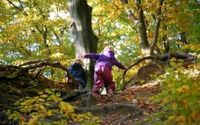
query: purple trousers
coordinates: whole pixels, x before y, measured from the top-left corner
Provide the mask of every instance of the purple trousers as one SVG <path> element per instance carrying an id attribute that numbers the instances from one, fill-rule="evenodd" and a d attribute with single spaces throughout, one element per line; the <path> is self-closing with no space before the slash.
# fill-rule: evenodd
<path id="1" fill-rule="evenodd" d="M 100 89 L 104 86 L 106 89 L 107 94 L 112 94 L 115 90 L 115 81 L 114 83 L 110 67 L 107 65 L 103 65 L 101 66 L 95 67 L 94 78 L 93 92 L 97 94 L 100 94 Z"/>

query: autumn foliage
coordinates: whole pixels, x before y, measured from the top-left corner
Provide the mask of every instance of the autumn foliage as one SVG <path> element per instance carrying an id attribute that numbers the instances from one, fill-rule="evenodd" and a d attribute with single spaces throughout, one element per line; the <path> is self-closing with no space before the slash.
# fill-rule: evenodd
<path id="1" fill-rule="evenodd" d="M 72 62 L 76 54 L 75 50 L 77 49 L 74 42 L 74 33 L 68 5 L 69 0 L 0 0 L 0 124 L 27 124 L 32 125 L 52 123 L 53 124 L 81 124 L 85 125 L 108 124 L 120 124 L 124 123 L 135 124 L 150 124 L 161 125 L 165 124 L 184 125 L 198 125 L 200 122 L 200 67 L 199 63 L 200 53 L 200 4 L 199 0 L 87 0 L 87 4 L 91 7 L 92 15 L 92 21 L 91 23 L 94 34 L 98 37 L 97 47 L 97 52 L 101 52 L 105 46 L 109 45 L 114 47 L 117 59 L 126 66 L 130 68 L 124 77 L 122 72 L 116 68 L 113 69 L 113 77 L 116 82 L 117 90 L 116 94 L 111 99 L 104 95 L 102 96 L 102 100 L 92 101 L 88 98 L 88 94 L 75 92 L 76 98 L 71 99 L 71 93 L 66 88 L 66 70 L 61 70 L 56 68 L 51 65 L 44 65 L 26 70 L 33 64 L 25 64 L 33 60 L 46 60 L 62 64 L 62 69 L 66 69 Z M 134 111 L 119 115 L 111 110 L 113 105 L 121 106 L 126 109 L 128 106 L 140 112 L 136 116 Z M 97 117 L 90 108 L 83 113 L 76 112 L 77 107 L 81 105 L 87 103 L 91 104 L 97 113 Z M 103 116 L 98 114 L 109 104 L 109 110 L 114 114 Z M 69 95 L 70 99 L 67 101 L 60 96 L 65 90 L 64 94 Z M 144 60 L 131 67 L 129 66 L 146 57 L 150 60 Z M 146 47 L 141 42 L 143 37 L 145 37 Z M 84 49 L 85 45 L 80 45 L 78 49 Z M 147 86 L 151 83 L 158 83 L 155 85 Z M 114 104 L 116 103 L 126 103 L 121 105 Z M 143 26 L 143 32 L 141 32 L 141 26 Z M 93 76 L 89 76 L 91 82 Z M 79 27 L 78 32 L 83 30 Z M 87 66 L 87 60 L 84 60 Z M 80 0 L 72 0 L 77 2 Z M 143 51 L 144 47 L 147 51 Z M 153 52 L 149 51 L 153 48 Z M 127 84 L 127 89 L 124 85 Z M 86 96 L 81 97 L 81 94 Z M 127 106 L 128 103 L 132 104 Z M 41 86 L 41 82 L 44 87 Z"/>

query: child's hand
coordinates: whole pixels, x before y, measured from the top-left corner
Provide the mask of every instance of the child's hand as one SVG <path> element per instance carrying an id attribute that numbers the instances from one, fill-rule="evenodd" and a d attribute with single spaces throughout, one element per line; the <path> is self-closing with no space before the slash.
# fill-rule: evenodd
<path id="1" fill-rule="evenodd" d="M 80 55 L 79 58 L 84 59 L 84 55 Z"/>

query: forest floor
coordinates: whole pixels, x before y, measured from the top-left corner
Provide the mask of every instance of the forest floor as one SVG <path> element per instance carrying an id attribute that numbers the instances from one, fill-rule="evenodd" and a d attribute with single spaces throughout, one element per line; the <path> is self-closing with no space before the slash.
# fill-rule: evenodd
<path id="1" fill-rule="evenodd" d="M 64 101 L 68 102 L 78 107 L 77 112 L 81 113 L 90 112 L 94 115 L 99 117 L 101 121 L 101 125 L 131 125 L 139 123 L 144 121 L 144 119 L 153 113 L 159 110 L 159 105 L 152 102 L 150 98 L 157 94 L 161 91 L 161 87 L 160 82 L 151 79 L 151 82 L 147 82 L 141 85 L 133 85 L 128 87 L 124 90 L 120 92 L 116 93 L 111 97 L 107 97 L 106 95 L 101 95 L 101 100 L 95 100 L 93 97 L 89 102 L 87 98 L 81 98 L 84 97 L 91 97 L 91 95 L 85 94 L 81 94 L 75 100 L 73 97 L 68 100 L 70 101 L 64 100 Z M 0 110 L 3 111 L 3 110 L 13 106 L 14 103 L 21 98 L 29 96 L 30 97 L 35 97 L 40 89 L 41 83 L 40 85 L 38 81 L 34 81 L 30 76 L 28 78 L 26 74 L 14 75 L 19 70 L 12 67 L 1 67 L 1 77 L 0 82 L 1 80 L 0 89 Z M 2 121 L 7 120 L 1 111 L 0 114 L 0 123 L 7 123 Z M 152 65 L 147 67 L 147 68 L 151 67 L 151 71 L 156 71 L 152 69 Z M 145 73 L 152 74 L 146 71 L 145 69 Z M 144 75 L 145 79 L 148 75 Z M 88 104 L 85 103 L 90 103 Z"/>
<path id="2" fill-rule="evenodd" d="M 106 105 L 109 105 L 115 107 L 117 104 L 117 108 L 114 108 L 114 110 L 112 113 L 108 113 L 106 116 L 102 117 L 101 116 L 102 121 L 101 125 L 132 125 L 144 122 L 145 118 L 152 114 L 153 113 L 159 110 L 159 105 L 154 103 L 151 101 L 151 97 L 158 94 L 161 90 L 161 86 L 159 82 L 158 81 L 154 81 L 154 82 L 143 84 L 145 85 L 135 85 L 129 88 L 124 91 L 118 93 L 114 95 L 110 98 L 104 95 L 102 95 L 102 99 L 98 101 L 97 105 L 100 107 L 102 107 Z M 121 108 L 128 106 L 127 107 L 127 111 L 126 109 L 124 113 L 120 108 L 119 105 L 123 106 Z M 135 111 L 131 110 L 131 108 L 135 108 Z"/>
<path id="3" fill-rule="evenodd" d="M 141 85 L 133 86 L 124 91 L 123 91 L 118 94 L 114 95 L 112 99 L 111 100 L 106 102 L 107 103 L 122 103 L 132 105 L 139 109 L 141 109 L 141 112 L 137 114 L 136 112 L 136 114 L 133 112 L 127 112 L 127 113 L 122 115 L 119 113 L 113 113 L 113 114 L 103 118 L 103 125 L 133 125 L 133 123 L 138 123 L 138 121 L 140 121 L 144 120 L 145 117 L 159 110 L 159 105 L 154 103 L 151 101 L 151 97 L 152 97 L 160 92 L 161 87 L 158 81 L 153 83 L 147 83 L 143 85 Z M 117 108 L 116 110 L 118 110 Z"/>
<path id="4" fill-rule="evenodd" d="M 90 106 L 79 106 L 87 109 L 82 111 L 83 112 L 90 112 L 94 115 L 99 117 L 101 121 L 101 125 L 132 125 L 137 124 L 144 121 L 146 117 L 159 110 L 159 105 L 154 103 L 151 101 L 151 97 L 158 94 L 161 90 L 161 87 L 160 82 L 156 81 L 152 81 L 142 85 L 134 85 L 130 87 L 129 87 L 125 90 L 114 94 L 113 96 L 108 98 L 106 95 L 101 95 L 101 99 L 96 101 L 95 103 L 91 103 Z M 37 87 L 34 88 L 24 89 L 22 87 L 25 84 L 20 79 L 19 81 L 15 80 L 16 81 L 12 81 L 8 84 L 2 84 L 5 82 L 2 82 L 1 87 L 1 96 L 0 94 L 1 100 L 1 104 L 2 104 L 0 108 L 4 108 L 10 105 L 10 106 L 17 100 L 23 97 L 22 96 L 22 95 L 26 96 L 26 94 L 31 93 L 32 96 L 37 93 Z M 79 97 L 78 97 L 76 101 L 72 99 L 70 103 L 74 105 L 78 105 L 78 103 L 83 103 L 83 101 L 81 101 Z M 0 112 L 0 119 L 4 119 L 4 117 Z M 21 86 L 20 88 L 19 83 L 23 85 Z M 27 90 L 31 90 L 29 91 L 27 93 Z"/>
<path id="5" fill-rule="evenodd" d="M 165 72 L 155 65 L 150 64 L 144 67 L 136 74 L 138 75 L 133 76 L 129 83 L 132 86 L 125 87 L 127 88 L 123 90 L 114 94 L 111 98 L 106 95 L 101 95 L 101 99 L 97 100 L 87 108 L 83 111 L 88 111 L 101 118 L 101 125 L 132 125 L 145 124 L 145 119 L 152 115 L 153 113 L 161 111 L 160 110 L 160 104 L 156 104 L 156 103 L 152 101 L 154 96 L 160 93 L 162 88 L 161 81 L 157 80 L 155 80 L 157 75 L 154 74 L 159 74 L 159 75 L 164 73 Z M 141 84 L 137 84 L 139 83 L 136 81 L 143 79 L 144 79 L 145 82 Z M 155 75 L 154 77 L 151 77 L 151 75 Z"/>
<path id="6" fill-rule="evenodd" d="M 61 98 L 66 102 L 68 102 L 76 107 L 76 113 L 83 113 L 90 112 L 94 115 L 99 117 L 101 122 L 99 123 L 102 125 L 144 125 L 149 124 L 144 121 L 155 113 L 161 111 L 161 105 L 152 101 L 152 97 L 159 94 L 162 89 L 162 82 L 155 79 L 157 76 L 164 73 L 159 67 L 152 65 L 147 65 L 146 67 L 141 68 L 129 83 L 133 83 L 132 85 L 127 87 L 122 91 L 115 93 L 111 98 L 105 95 L 101 95 L 101 99 L 96 100 L 87 92 L 82 92 L 78 94 L 74 91 L 71 92 L 76 96 L 70 95 L 67 90 L 64 94 L 65 100 L 62 95 Z M 10 122 L 5 116 L 2 111 L 13 107 L 13 104 L 18 100 L 22 98 L 29 97 L 34 97 L 38 95 L 39 90 L 43 90 L 44 88 L 55 89 L 55 87 L 47 86 L 42 88 L 41 85 L 40 79 L 35 80 L 26 73 L 22 72 L 19 75 L 18 68 L 11 66 L 13 67 L 0 67 L 0 124 Z M 142 79 L 147 80 L 143 83 L 138 85 L 138 80 Z M 152 78 L 151 78 L 155 72 L 159 74 Z M 62 93 L 59 88 L 57 91 Z M 154 120 L 159 120 L 158 118 Z"/>

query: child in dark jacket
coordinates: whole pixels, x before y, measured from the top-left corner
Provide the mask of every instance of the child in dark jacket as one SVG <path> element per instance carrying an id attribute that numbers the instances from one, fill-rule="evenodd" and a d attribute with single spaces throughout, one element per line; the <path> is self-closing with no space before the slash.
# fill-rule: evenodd
<path id="1" fill-rule="evenodd" d="M 106 89 L 107 95 L 110 96 L 114 93 L 115 89 L 115 82 L 113 80 L 112 74 L 111 69 L 112 71 L 112 66 L 116 65 L 118 67 L 125 70 L 127 68 L 119 62 L 117 60 L 114 55 L 114 49 L 112 47 L 108 46 L 107 46 L 101 54 L 91 53 L 85 54 L 87 55 L 82 56 L 82 58 L 88 58 L 96 60 L 94 74 L 94 83 L 92 91 L 93 96 L 99 97 L 100 93 L 100 89 L 104 86 Z"/>
<path id="2" fill-rule="evenodd" d="M 70 73 L 74 79 L 78 81 L 78 86 L 77 84 L 76 89 L 80 89 L 78 90 L 85 88 L 85 87 L 87 83 L 87 75 L 85 69 L 83 68 L 83 64 L 84 65 L 82 60 L 80 59 L 75 59 L 74 63 L 70 66 L 68 70 L 69 70 Z M 73 81 L 68 77 L 68 81 L 69 83 Z"/>

